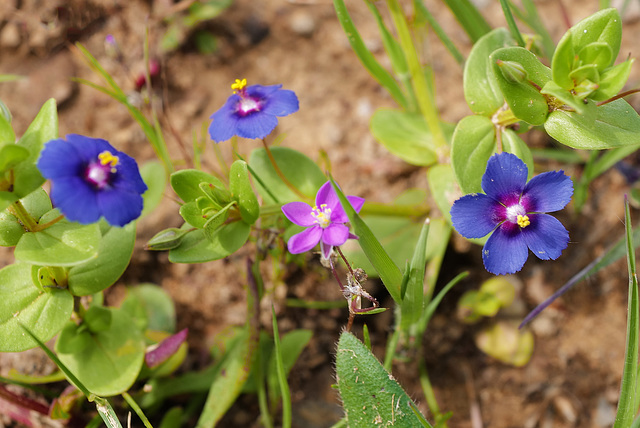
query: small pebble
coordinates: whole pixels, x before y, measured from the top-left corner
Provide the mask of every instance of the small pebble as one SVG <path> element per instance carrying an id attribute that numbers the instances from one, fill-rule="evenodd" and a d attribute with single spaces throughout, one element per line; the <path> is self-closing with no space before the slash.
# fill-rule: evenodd
<path id="1" fill-rule="evenodd" d="M 312 36 L 316 28 L 316 22 L 313 16 L 307 10 L 297 9 L 291 16 L 289 20 L 289 24 L 292 31 L 297 34 L 306 37 Z"/>

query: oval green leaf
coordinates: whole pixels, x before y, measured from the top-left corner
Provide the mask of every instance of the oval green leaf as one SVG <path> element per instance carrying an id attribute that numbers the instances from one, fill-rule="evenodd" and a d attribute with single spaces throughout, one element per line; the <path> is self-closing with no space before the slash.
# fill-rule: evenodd
<path id="1" fill-rule="evenodd" d="M 73 309 L 73 298 L 67 290 L 50 288 L 43 292 L 32 283 L 31 266 L 27 264 L 12 264 L 0 270 L 0 352 L 19 352 L 39 346 L 38 344 L 25 334 L 19 322 L 29 328 L 42 342 L 46 342 L 61 330 L 70 317 Z"/>
<path id="2" fill-rule="evenodd" d="M 202 191 L 200 188 L 200 183 L 207 183 L 224 188 L 224 184 L 217 178 L 209 174 L 202 171 L 191 169 L 174 172 L 170 177 L 170 184 L 177 195 L 185 202 L 189 202 L 194 200 L 198 197 L 203 195 Z"/>
<path id="3" fill-rule="evenodd" d="M 103 396 L 111 396 L 119 394 L 128 390 L 137 378 L 143 363 L 145 348 L 144 336 L 141 331 L 134 327 L 133 321 L 126 312 L 120 309 L 108 308 L 111 313 L 111 320 L 108 329 L 91 334 L 92 345 L 72 353 L 62 352 L 68 349 L 67 343 L 72 341 L 85 330 L 70 322 L 60 334 L 56 343 L 55 349 L 61 362 L 83 383 L 88 390 L 97 395 Z"/>
<path id="4" fill-rule="evenodd" d="M 221 259 L 237 251 L 247 240 L 250 235 L 251 226 L 241 221 L 236 221 L 218 229 L 214 235 L 209 240 L 205 235 L 203 230 L 196 230 L 189 233 L 184 237 L 180 246 L 169 251 L 169 260 L 174 263 L 200 263 L 208 261 Z"/>
<path id="5" fill-rule="evenodd" d="M 551 78 L 551 70 L 542 64 L 532 52 L 520 47 L 510 47 L 496 50 L 490 57 L 495 75 L 505 99 L 516 117 L 533 125 L 540 125 L 544 123 L 549 112 L 547 103 L 544 97 L 539 91 Z M 522 66 L 527 75 L 524 82 L 514 81 L 505 77 L 500 66 L 500 62 L 508 61 L 516 63 Z M 537 85 L 537 89 L 533 84 Z"/>
<path id="6" fill-rule="evenodd" d="M 271 147 L 271 152 L 277 164 L 289 182 L 296 186 L 300 191 L 310 199 L 314 198 L 317 191 L 328 179 L 316 164 L 305 155 L 293 149 L 282 147 Z M 250 154 L 249 166 L 256 177 L 255 183 L 256 189 L 266 203 L 283 203 L 300 200 L 299 196 L 284 183 L 276 172 L 264 149 L 257 149 Z M 277 197 L 278 201 L 274 201 L 273 197 Z M 267 192 L 264 186 L 268 188 Z"/>
<path id="7" fill-rule="evenodd" d="M 474 115 L 463 118 L 457 125 L 453 135 L 451 154 L 451 163 L 459 185 L 463 193 L 471 193 L 482 192 L 481 179 L 486 169 L 488 159 L 495 150 L 495 127 L 492 121 L 484 116 Z"/>
<path id="8" fill-rule="evenodd" d="M 497 28 L 480 38 L 474 45 L 465 63 L 463 85 L 465 98 L 472 112 L 479 115 L 489 116 L 496 112 L 504 103 L 504 98 L 501 91 L 490 60 L 491 53 L 498 49 L 515 45 L 514 39 L 506 28 Z"/>
<path id="9" fill-rule="evenodd" d="M 94 258 L 98 253 L 101 236 L 98 224 L 83 225 L 76 223 L 72 223 L 64 219 L 42 231 L 25 233 L 20 239 L 15 249 L 14 255 L 17 260 L 37 265 L 52 266 L 74 266 Z M 45 223 L 59 216 L 59 210 L 55 209 L 42 216 L 40 222 Z"/>
<path id="10" fill-rule="evenodd" d="M 162 164 L 158 161 L 148 161 L 140 169 L 140 173 L 148 189 L 143 195 L 143 209 L 140 218 L 141 218 L 151 213 L 158 205 L 162 199 L 165 189 L 167 180 L 165 170 Z"/>
<path id="11" fill-rule="evenodd" d="M 247 165 L 246 161 L 238 160 L 231 165 L 229 179 L 229 185 L 231 193 L 238 204 L 238 208 L 243 221 L 249 224 L 253 224 L 258 219 L 260 211 L 259 203 L 250 183 Z"/>
<path id="12" fill-rule="evenodd" d="M 552 112 L 544 125 L 545 129 L 550 136 L 561 143 L 573 148 L 593 150 L 635 145 L 640 144 L 640 118 L 637 112 L 625 101 L 620 99 L 596 108 L 595 119 L 573 112 L 568 112 L 559 110 Z"/>
<path id="13" fill-rule="evenodd" d="M 123 273 L 128 265 L 133 251 L 135 240 L 136 223 L 132 222 L 124 227 L 109 227 L 100 240 L 97 257 L 85 263 L 74 266 L 68 272 L 68 288 L 74 296 L 83 296 L 99 292 L 114 284 Z"/>

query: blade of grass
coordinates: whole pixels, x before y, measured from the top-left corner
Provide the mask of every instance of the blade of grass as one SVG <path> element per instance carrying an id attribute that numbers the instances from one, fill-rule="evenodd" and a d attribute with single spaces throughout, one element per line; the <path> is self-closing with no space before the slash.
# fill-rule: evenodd
<path id="1" fill-rule="evenodd" d="M 468 0 L 444 0 L 444 2 L 454 15 L 456 19 L 461 25 L 463 29 L 474 43 L 484 35 L 491 31 L 491 27 L 483 17 L 475 6 Z"/>
<path id="2" fill-rule="evenodd" d="M 542 47 L 547 58 L 552 58 L 555 50 L 555 44 L 550 34 L 544 25 L 538 13 L 535 3 L 531 0 L 522 0 L 522 2 L 525 12 L 521 10 L 510 0 L 510 5 L 514 14 L 537 34 L 542 38 Z"/>
<path id="3" fill-rule="evenodd" d="M 398 34 L 400 43 L 408 64 L 413 89 L 418 101 L 418 105 L 421 113 L 424 117 L 432 134 L 434 146 L 438 149 L 446 148 L 447 144 L 440 122 L 437 109 L 432 101 L 435 95 L 431 89 L 415 48 L 406 18 L 398 0 L 387 0 L 387 5 Z"/>
<path id="4" fill-rule="evenodd" d="M 448 51 L 461 67 L 464 67 L 465 59 L 464 57 L 452 41 L 444 31 L 435 18 L 425 6 L 422 0 L 414 0 L 414 8 L 416 11 L 416 15 L 420 14 L 429 24 L 437 36 Z"/>
<path id="5" fill-rule="evenodd" d="M 292 421 L 292 414 L 290 390 L 287 382 L 287 378 L 283 363 L 281 351 L 279 334 L 275 310 L 272 305 L 272 323 L 274 338 L 274 352 L 278 377 L 282 399 L 282 428 L 290 428 Z"/>
<path id="6" fill-rule="evenodd" d="M 625 197 L 625 223 L 627 256 L 629 279 L 627 333 L 624 368 L 622 378 L 620 395 L 614 428 L 623 428 L 631 425 L 637 410 L 636 397 L 638 362 L 640 319 L 638 292 L 638 282 L 636 272 L 636 267 L 635 254 L 632 236 L 629 204 Z"/>
<path id="7" fill-rule="evenodd" d="M 331 182 L 343 208 L 348 217 L 356 235 L 360 238 L 358 241 L 365 254 L 378 273 L 388 292 L 397 304 L 401 304 L 401 292 L 402 274 L 399 269 L 391 259 L 373 233 L 367 225 L 355 211 L 342 191 L 337 185 L 331 176 L 330 178 Z"/>
<path id="8" fill-rule="evenodd" d="M 521 33 L 518 28 L 510 8 L 508 0 L 500 0 L 501 5 L 503 10 L 503 13 L 507 22 L 509 29 L 513 37 L 520 47 L 524 47 L 525 43 Z"/>
<path id="9" fill-rule="evenodd" d="M 400 311 L 400 328 L 407 332 L 420 320 L 423 311 L 424 297 L 424 285 L 426 266 L 426 251 L 430 222 L 428 217 L 424 223 L 416 245 L 409 269 L 409 275 L 407 285 L 407 290 L 403 298 Z"/>
<path id="10" fill-rule="evenodd" d="M 146 416 L 142 410 L 132 397 L 126 392 L 121 394 L 126 401 L 138 416 L 141 420 L 146 428 L 153 428 L 151 424 Z"/>
<path id="11" fill-rule="evenodd" d="M 400 87 L 391 74 L 379 64 L 373 55 L 367 48 L 351 19 L 343 0 L 333 0 L 334 7 L 339 21 L 344 31 L 348 38 L 350 44 L 358 57 L 365 67 L 378 82 L 386 89 L 387 89 L 396 102 L 405 109 L 408 107 L 406 98 Z"/>

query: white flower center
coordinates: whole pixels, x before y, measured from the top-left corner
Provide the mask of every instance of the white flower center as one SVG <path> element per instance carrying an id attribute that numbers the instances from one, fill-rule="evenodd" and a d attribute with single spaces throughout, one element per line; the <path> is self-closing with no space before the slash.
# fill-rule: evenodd
<path id="1" fill-rule="evenodd" d="M 519 204 L 515 204 L 508 207 L 507 206 L 506 213 L 507 221 L 508 221 L 512 223 L 518 223 L 518 217 L 525 216 L 526 212 L 523 206 Z"/>
<path id="2" fill-rule="evenodd" d="M 319 206 L 321 207 L 314 206 L 310 215 L 315 219 L 315 223 L 319 225 L 323 228 L 325 228 L 329 226 L 331 222 L 330 218 L 331 216 L 331 210 L 325 203 Z"/>
<path id="3" fill-rule="evenodd" d="M 247 114 L 252 112 L 254 111 L 258 111 L 261 109 L 257 101 L 250 97 L 242 97 L 240 103 L 239 107 L 239 111 L 243 114 Z"/>

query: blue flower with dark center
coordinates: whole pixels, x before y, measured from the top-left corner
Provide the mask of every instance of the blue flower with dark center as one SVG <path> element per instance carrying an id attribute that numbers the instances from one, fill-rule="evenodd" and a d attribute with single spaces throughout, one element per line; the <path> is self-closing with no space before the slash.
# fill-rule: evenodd
<path id="1" fill-rule="evenodd" d="M 281 89 L 282 85 L 263 86 L 259 85 L 246 86 L 246 79 L 237 79 L 231 86 L 234 92 L 222 107 L 211 116 L 213 120 L 209 127 L 210 138 L 217 143 L 231 139 L 235 135 L 251 139 L 263 138 L 272 132 L 278 123 L 277 117 L 287 116 L 299 110 L 298 98 L 293 91 Z"/>
<path id="2" fill-rule="evenodd" d="M 482 188 L 486 194 L 469 194 L 455 201 L 450 211 L 453 224 L 458 233 L 467 238 L 481 238 L 492 232 L 483 248 L 482 256 L 485 267 L 489 272 L 498 275 L 514 273 L 522 268 L 530 250 L 541 260 L 556 260 L 568 245 L 569 233 L 559 221 L 546 213 L 560 210 L 568 204 L 573 194 L 572 180 L 561 171 L 546 172 L 534 177 L 527 183 L 528 169 L 524 162 L 511 153 L 494 154 L 488 161 L 486 171 L 482 178 Z"/>
<path id="3" fill-rule="evenodd" d="M 97 222 L 102 216 L 112 226 L 123 226 L 140 216 L 143 205 L 142 194 L 148 189 L 141 177 L 135 159 L 115 149 L 105 140 L 86 137 L 81 135 L 70 134 L 63 139 L 52 140 L 46 143 L 37 162 L 37 166 L 43 176 L 52 181 L 51 198 L 55 206 L 71 221 L 87 224 Z"/>

